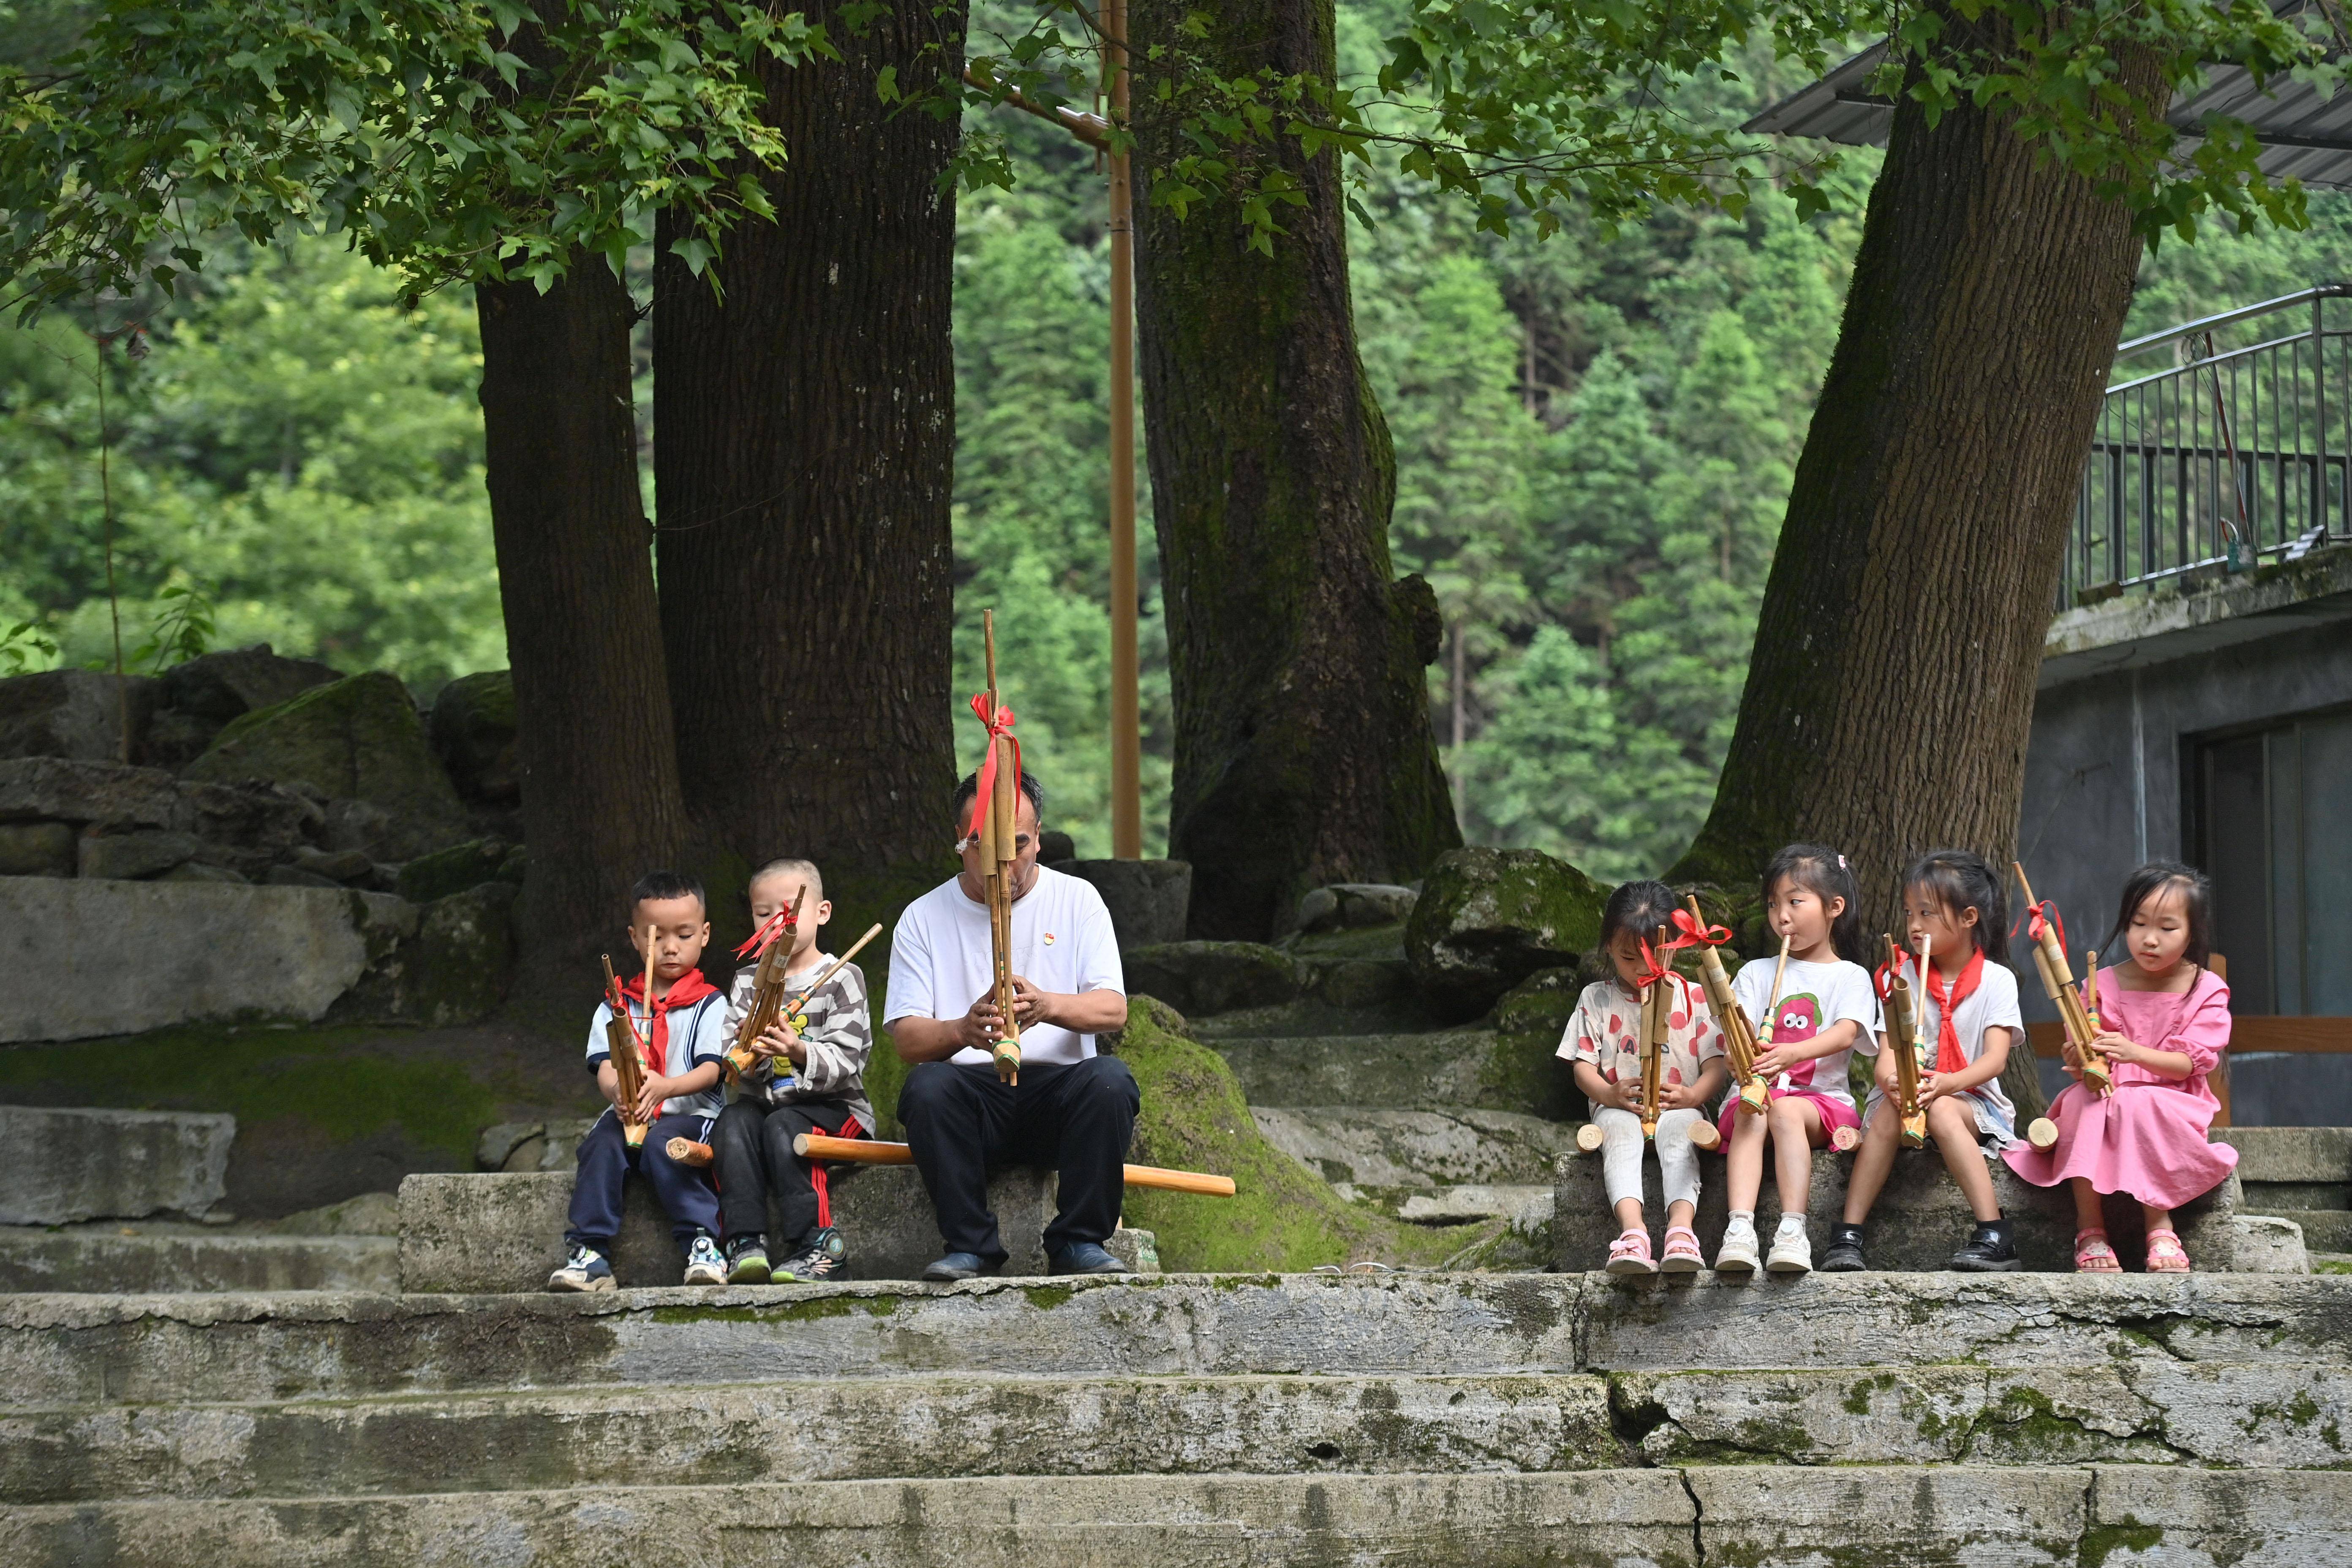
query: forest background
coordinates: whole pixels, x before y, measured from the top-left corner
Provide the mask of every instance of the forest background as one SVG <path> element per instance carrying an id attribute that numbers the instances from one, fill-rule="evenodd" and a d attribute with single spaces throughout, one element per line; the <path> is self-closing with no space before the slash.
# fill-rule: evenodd
<path id="1" fill-rule="evenodd" d="M 1396 445 L 1395 568 L 1428 577 L 1446 617 L 1447 648 L 1430 674 L 1432 713 L 1467 840 L 1547 848 L 1607 881 L 1657 871 L 1687 844 L 1713 798 L 1795 459 L 1832 343 L 1877 153 L 1852 149 L 1829 184 L 1831 211 L 1809 222 L 1770 199 L 1737 216 L 1675 211 L 1614 235 L 1576 221 L 1550 240 L 1476 233 L 1464 207 L 1375 167 L 1358 195 L 1369 224 L 1351 232 L 1362 355 Z M 68 313 L 0 331 L 0 627 L 32 626 L 0 647 L 0 669 L 111 662 L 105 504 L 110 490 L 124 649 L 151 668 L 195 646 L 263 641 L 350 669 L 393 668 L 425 700 L 451 677 L 506 662 L 482 466 L 478 346 L 471 300 L 452 290 L 402 310 L 395 280 L 323 240 L 215 268 L 143 318 L 145 358 L 104 353 Z M 1001 110 L 1017 181 L 960 198 L 955 306 L 957 690 L 979 689 L 979 611 L 997 609 L 1004 687 L 1029 752 L 1081 855 L 1108 853 L 1108 256 L 1104 183 L 1092 156 L 1057 129 Z M 2127 334 L 2352 275 L 2352 196 L 2315 195 L 2310 229 L 2168 245 L 2144 261 Z M 1165 847 L 1170 704 L 1147 484 L 1139 483 L 1146 853 Z M 1342 76 L 1369 79 L 1395 17 L 1385 0 L 1340 0 Z M 1738 121 L 1803 82 L 1760 53 L 1700 111 Z M 647 509 L 652 515 L 650 355 L 642 341 L 637 403 Z M 993 0 L 974 6 L 975 32 L 1013 33 L 1019 11 Z M 28 4 L 0 52 L 49 47 Z M 110 440 L 100 464 L 100 364 Z"/>

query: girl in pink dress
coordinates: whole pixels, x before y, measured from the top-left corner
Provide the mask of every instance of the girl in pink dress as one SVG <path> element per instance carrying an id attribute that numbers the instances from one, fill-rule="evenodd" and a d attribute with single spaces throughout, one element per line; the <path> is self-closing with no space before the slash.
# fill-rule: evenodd
<path id="1" fill-rule="evenodd" d="M 2147 1226 L 2147 1268 L 2152 1272 L 2187 1272 L 2191 1265 L 2171 1224 L 2171 1210 L 2216 1186 L 2235 1167 L 2237 1150 L 2208 1139 L 2219 1104 L 2206 1080 L 2230 1040 L 2229 987 L 2204 965 L 2210 954 L 2210 883 L 2202 873 L 2175 861 L 2154 861 L 2136 870 L 2126 885 L 2112 942 L 2125 938 L 2127 961 L 2099 974 L 2100 1031 L 2094 1042 L 2108 1059 L 2115 1092 L 2104 1098 L 2084 1084 L 2080 1060 L 2069 1045 L 2065 1068 L 2075 1080 L 2051 1108 L 2059 1138 L 2047 1152 L 2021 1144 L 2003 1155 L 2021 1178 L 2045 1187 L 2071 1182 L 2079 1217 L 2074 1262 L 2080 1272 L 2116 1272 L 2121 1268 L 2105 1233 L 2100 1194 L 2122 1192 L 2140 1201 Z"/>

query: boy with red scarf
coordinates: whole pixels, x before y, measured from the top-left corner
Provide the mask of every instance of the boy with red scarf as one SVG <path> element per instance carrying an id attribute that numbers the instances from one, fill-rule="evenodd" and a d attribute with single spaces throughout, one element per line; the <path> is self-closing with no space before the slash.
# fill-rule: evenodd
<path id="1" fill-rule="evenodd" d="M 551 1291 L 596 1291 L 615 1288 L 609 1256 L 621 1220 L 624 1182 L 633 1168 L 648 1179 L 688 1256 L 685 1285 L 723 1285 L 727 1270 L 714 1237 L 720 1222 L 716 1194 L 704 1173 L 669 1159 L 666 1146 L 674 1136 L 705 1143 L 720 1108 L 725 1000 L 697 968 L 711 932 L 701 883 L 671 871 L 655 871 L 635 884 L 628 950 L 643 952 L 649 927 L 654 933 L 649 1042 L 635 1120 L 650 1123 L 641 1149 L 629 1149 L 617 1114 L 609 1109 L 581 1141 L 566 1241 L 567 1259 L 549 1279 Z M 587 1061 L 605 1099 L 617 1106 L 618 1082 L 606 1045 L 606 1026 L 614 1015 L 609 1001 L 599 1005 L 588 1037 Z M 648 976 L 641 973 L 621 987 L 641 1038 L 646 1032 Z"/>
<path id="2" fill-rule="evenodd" d="M 2015 1110 L 2000 1085 L 2011 1047 L 2024 1038 L 2016 977 L 2006 966 L 2005 902 L 2000 881 L 1982 858 L 1965 851 L 1939 849 L 1917 860 L 1906 875 L 1903 892 L 1911 958 L 1906 965 L 1922 1041 L 1933 1042 L 1934 1070 L 1919 1077 L 1918 1094 L 1927 1131 L 1973 1212 L 1975 1228 L 1948 1266 L 1958 1271 L 2014 1271 L 2021 1268 L 2012 1232 L 1999 1205 L 1990 1166 L 2015 1139 Z M 1867 1127 L 1849 1179 L 1843 1222 L 1832 1227 L 1823 1271 L 1864 1269 L 1863 1225 L 1892 1167 L 1901 1131 L 1894 1052 L 1881 1047 L 1869 1103 Z M 1929 950 L 1923 973 L 1916 956 L 1923 941 Z"/>

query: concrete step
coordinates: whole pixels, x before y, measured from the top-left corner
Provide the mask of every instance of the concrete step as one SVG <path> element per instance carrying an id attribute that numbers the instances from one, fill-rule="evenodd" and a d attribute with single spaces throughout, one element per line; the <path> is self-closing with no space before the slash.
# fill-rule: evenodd
<path id="1" fill-rule="evenodd" d="M 1575 1126 L 1517 1112 L 1465 1108 L 1441 1111 L 1363 1106 L 1253 1107 L 1253 1116 L 1269 1142 L 1332 1182 L 1366 1188 L 1433 1189 L 1467 1184 L 1550 1185 L 1555 1159 L 1574 1150 Z"/>
<path id="2" fill-rule="evenodd" d="M 2313 1209 L 2265 1208 L 2265 1217 L 2294 1223 L 2302 1228 L 2306 1247 L 2315 1251 L 2329 1253 L 2352 1252 L 2352 1211 L 2338 1208 Z"/>
<path id="3" fill-rule="evenodd" d="M 533 1568 L 672 1568 L 683 1561 L 751 1566 L 848 1562 L 877 1568 L 1253 1568 L 1310 1563 L 1748 1564 L 2104 1563 L 2125 1546 L 2170 1562 L 2317 1568 L 2352 1556 L 2352 1473 L 2247 1469 L 2216 1473 L 2137 1466 L 2055 1468 L 1704 1466 L 1696 1468 L 1528 1474 L 1026 1477 L 671 1487 L 597 1487 L 405 1497 L 123 1501 L 17 1507 L 0 1517 L 0 1546 L 15 1564 L 295 1564 L 531 1563 Z"/>
<path id="4" fill-rule="evenodd" d="M 138 1218 L 160 1213 L 200 1217 L 220 1202 L 236 1121 L 229 1115 L 96 1109 L 64 1109 L 0 1105 L 0 1146 L 44 1151 L 43 1159 L 0 1162 L 0 1226 L 67 1224 L 101 1217 Z"/>
<path id="5" fill-rule="evenodd" d="M 1363 1107 L 1412 1110 L 1448 1110 L 1465 1107 L 1515 1108 L 1498 1075 L 1496 1034 L 1490 1030 L 1461 1029 L 1426 1034 L 1325 1035 L 1214 1038 L 1205 1042 L 1227 1060 L 1252 1107 Z"/>
<path id="6" fill-rule="evenodd" d="M 2240 1151 L 2239 1175 L 2245 1184 L 2327 1184 L 2341 1186 L 2352 1183 L 2352 1127 L 2239 1127 L 2215 1130 L 2212 1136 L 2215 1142 L 2228 1142 Z"/>
<path id="7" fill-rule="evenodd" d="M 2165 1352 L 2186 1362 L 2352 1366 L 2352 1278 L 2335 1276 L 1859 1275 L 1730 1281 L 1705 1274 L 1632 1285 L 1593 1276 L 1431 1274 L 1377 1276 L 1181 1276 L 613 1291 L 598 1295 L 399 1296 L 327 1292 L 240 1296 L 0 1296 L 0 1410 L 321 1399 L 709 1383 L 717 1368 L 739 1382 L 950 1376 L 1508 1375 L 1708 1367 L 1890 1367 L 1963 1361 L 1995 1367 L 2086 1366 Z"/>
<path id="8" fill-rule="evenodd" d="M 1606 1380 L 1574 1374 L 1528 1377 L 1043 1378 L 811 1379 L 785 1385 L 745 1384 L 501 1393 L 436 1398 L 91 1408 L 0 1415 L 0 1497 L 15 1503 L 90 1501 L 142 1497 L 294 1497 L 630 1484 L 653 1474 L 706 1482 L 807 1481 L 929 1476 L 1541 1471 L 1614 1468 L 1636 1461 L 1612 1430 Z"/>
<path id="9" fill-rule="evenodd" d="M 151 1224 L 47 1228 L 0 1227 L 0 1292 L 161 1292 L 396 1291 L 400 1285 L 398 1241 L 392 1236 L 313 1236 L 265 1234 Z"/>

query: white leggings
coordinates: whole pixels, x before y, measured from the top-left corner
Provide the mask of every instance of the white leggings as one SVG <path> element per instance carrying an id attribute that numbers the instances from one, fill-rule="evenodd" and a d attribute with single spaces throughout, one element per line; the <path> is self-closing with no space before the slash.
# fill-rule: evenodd
<path id="1" fill-rule="evenodd" d="M 1603 1133 L 1602 1161 L 1605 1190 L 1612 1207 L 1626 1198 L 1643 1199 L 1642 1156 L 1645 1142 L 1637 1114 L 1612 1107 L 1595 1107 L 1591 1118 Z M 1696 1202 L 1700 1189 L 1696 1152 L 1688 1136 L 1689 1129 L 1701 1120 L 1703 1112 L 1696 1108 L 1666 1110 L 1660 1117 L 1654 1138 L 1665 1203 Z"/>

